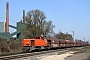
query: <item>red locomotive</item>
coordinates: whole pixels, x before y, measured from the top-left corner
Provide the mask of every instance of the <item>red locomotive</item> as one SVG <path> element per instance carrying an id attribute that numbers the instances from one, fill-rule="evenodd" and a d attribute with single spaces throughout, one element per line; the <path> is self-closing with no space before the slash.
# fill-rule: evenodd
<path id="1" fill-rule="evenodd" d="M 46 49 L 44 48 L 48 47 L 48 43 L 47 40 L 44 40 L 43 37 L 39 36 L 41 37 L 37 37 L 34 39 L 24 39 L 23 42 L 23 49 L 21 49 L 25 52 L 27 52 L 38 49 L 38 50 L 42 49 Z"/>
<path id="2" fill-rule="evenodd" d="M 38 48 L 38 50 L 45 49 L 58 48 L 64 47 L 68 47 L 81 46 L 85 46 L 89 44 L 85 42 L 78 42 L 71 40 L 65 40 L 54 38 L 49 38 L 43 39 L 43 37 L 41 36 L 39 37 L 37 37 L 33 39 L 24 39 L 22 43 L 23 43 L 23 50 L 22 48 L 23 52 L 28 52 L 33 50 L 37 50 Z"/>

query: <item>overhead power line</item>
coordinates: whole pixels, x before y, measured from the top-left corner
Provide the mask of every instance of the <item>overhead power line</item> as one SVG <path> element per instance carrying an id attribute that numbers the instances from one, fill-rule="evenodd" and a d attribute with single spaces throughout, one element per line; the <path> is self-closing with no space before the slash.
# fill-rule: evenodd
<path id="1" fill-rule="evenodd" d="M 1 17 L 0 16 L 1 19 L 5 19 L 7 18 Z M 9 19 L 11 21 L 16 22 L 18 21 L 16 21 Z"/>

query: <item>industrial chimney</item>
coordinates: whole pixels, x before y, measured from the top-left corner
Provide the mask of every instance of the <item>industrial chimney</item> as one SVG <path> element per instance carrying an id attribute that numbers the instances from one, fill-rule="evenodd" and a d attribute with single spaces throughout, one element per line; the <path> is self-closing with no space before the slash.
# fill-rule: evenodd
<path id="1" fill-rule="evenodd" d="M 25 23 L 25 10 L 23 10 L 23 23 Z"/>
<path id="2" fill-rule="evenodd" d="M 9 4 L 10 3 L 6 2 L 6 32 L 9 32 Z"/>

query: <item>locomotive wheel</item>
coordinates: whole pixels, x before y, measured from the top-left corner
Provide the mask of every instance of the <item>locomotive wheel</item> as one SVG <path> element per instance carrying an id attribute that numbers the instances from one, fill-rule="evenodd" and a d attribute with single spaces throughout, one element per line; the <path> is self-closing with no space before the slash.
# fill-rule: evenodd
<path id="1" fill-rule="evenodd" d="M 24 52 L 30 52 L 28 51 L 31 50 L 26 47 L 21 50 Z"/>

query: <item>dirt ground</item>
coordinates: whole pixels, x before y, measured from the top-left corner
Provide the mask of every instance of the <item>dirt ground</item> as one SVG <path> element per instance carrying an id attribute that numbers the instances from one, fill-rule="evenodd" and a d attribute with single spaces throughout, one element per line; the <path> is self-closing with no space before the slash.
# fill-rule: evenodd
<path id="1" fill-rule="evenodd" d="M 68 57 L 64 60 L 82 60 L 87 59 L 87 58 L 89 55 L 89 53 L 78 53 L 80 54 L 76 54 L 70 57 Z"/>
<path id="2" fill-rule="evenodd" d="M 88 60 L 86 59 L 90 60 L 90 59 L 88 59 L 89 54 L 90 56 L 90 46 L 89 48 L 85 48 L 81 49 L 75 53 L 73 54 L 69 52 L 70 53 L 67 53 L 59 55 L 51 56 L 41 59 L 42 60 Z"/>
<path id="3" fill-rule="evenodd" d="M 66 60 L 64 59 L 68 56 L 72 56 L 74 54 L 71 54 L 75 52 L 70 51 L 72 52 L 67 52 L 63 54 L 57 55 L 53 55 L 47 56 L 39 60 Z"/>

